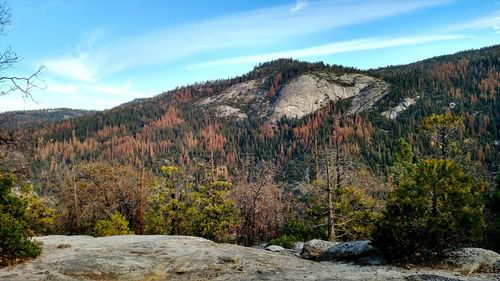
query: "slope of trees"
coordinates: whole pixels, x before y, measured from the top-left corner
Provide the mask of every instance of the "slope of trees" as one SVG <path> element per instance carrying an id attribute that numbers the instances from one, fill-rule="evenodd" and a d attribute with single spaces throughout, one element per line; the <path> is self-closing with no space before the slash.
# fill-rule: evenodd
<path id="1" fill-rule="evenodd" d="M 328 73 L 362 72 L 355 69 L 283 59 L 261 64 L 244 76 L 182 87 L 150 99 L 138 100 L 100 113 L 1 134 L 7 136 L 30 136 L 36 139 L 33 152 L 26 159 L 12 152 L 2 154 L 2 170 L 13 170 L 16 163 L 31 170 L 25 177 L 32 179 L 38 191 L 54 204 L 56 231 L 69 234 L 146 233 L 198 235 L 220 241 L 237 241 L 244 244 L 252 244 L 275 238 L 285 243 L 318 237 L 334 240 L 370 238 L 377 219 L 388 199 L 386 216 L 388 234 L 415 230 L 414 225 L 399 224 L 396 219 L 427 210 L 416 222 L 433 232 L 436 244 L 426 245 L 422 254 L 440 249 L 467 236 L 475 238 L 481 227 L 479 193 L 484 190 L 483 179 L 498 168 L 500 131 L 499 77 L 500 62 L 498 58 L 499 46 L 440 57 L 405 66 L 382 68 L 363 72 L 390 82 L 392 91 L 369 111 L 347 116 L 349 99 L 329 104 L 300 120 L 283 118 L 274 124 L 256 115 L 245 119 L 219 118 L 209 109 L 202 110 L 195 105 L 203 98 L 218 94 L 238 83 L 255 79 L 261 81 L 261 90 L 269 100 L 277 99 L 282 86 L 301 74 L 317 71 Z M 418 102 L 392 121 L 381 116 L 379 112 L 393 107 L 407 97 L 416 97 Z M 458 215 L 450 213 L 451 208 L 458 208 L 449 198 L 468 208 Z M 397 154 L 393 150 L 399 137 L 408 141 Z M 406 241 L 394 241 L 416 251 L 421 248 Z M 444 237 L 441 228 L 458 233 L 458 237 Z M 406 197 L 415 201 L 402 211 Z M 39 226 L 35 233 L 50 232 Z M 462 232 L 465 224 L 473 232 Z M 468 164 L 462 168 L 458 162 Z M 16 161 L 18 156 L 26 161 Z M 416 176 L 417 172 L 428 177 Z"/>
<path id="2" fill-rule="evenodd" d="M 498 88 L 497 73 L 500 64 L 495 53 L 500 46 L 432 59 L 410 65 L 370 70 L 368 74 L 377 76 L 391 83 L 391 93 L 377 104 L 376 110 L 340 118 L 350 101 L 344 101 L 329 105 L 301 120 L 282 119 L 274 126 L 255 116 L 242 120 L 215 117 L 214 110 L 203 111 L 195 105 L 201 98 L 218 94 L 234 84 L 255 79 L 269 82 L 262 83 L 263 91 L 269 91 L 272 87 L 276 93 L 286 83 L 299 75 L 312 71 L 322 71 L 331 73 L 354 72 L 360 71 L 318 63 L 313 64 L 287 60 L 278 60 L 260 65 L 248 74 L 233 79 L 214 81 L 183 87 L 150 99 L 136 101 L 93 115 L 46 125 L 32 131 L 22 130 L 17 133 L 33 135 L 38 139 L 34 175 L 40 175 L 49 170 L 59 169 L 69 161 L 114 161 L 134 166 L 158 167 L 157 159 L 165 159 L 192 173 L 201 159 L 208 161 L 213 172 L 236 171 L 244 154 L 253 154 L 256 159 L 286 164 L 278 173 L 291 182 L 315 175 L 304 175 L 305 168 L 295 169 L 315 165 L 314 144 L 325 140 L 332 122 L 338 122 L 340 131 L 346 138 L 346 145 L 349 152 L 360 156 L 363 162 L 379 175 L 388 175 L 387 167 L 392 165 L 394 156 L 391 150 L 399 136 L 407 139 L 416 149 L 416 155 L 425 154 L 433 150 L 424 136 L 418 133 L 419 125 L 425 116 L 451 111 L 457 116 L 464 116 L 457 123 L 459 139 L 469 141 L 470 160 L 481 164 L 491 171 L 498 170 L 498 148 L 500 116 L 497 95 Z M 417 103 L 393 121 L 381 116 L 379 112 L 396 105 L 406 97 L 418 97 Z M 287 166 L 293 162 L 294 168 Z"/>

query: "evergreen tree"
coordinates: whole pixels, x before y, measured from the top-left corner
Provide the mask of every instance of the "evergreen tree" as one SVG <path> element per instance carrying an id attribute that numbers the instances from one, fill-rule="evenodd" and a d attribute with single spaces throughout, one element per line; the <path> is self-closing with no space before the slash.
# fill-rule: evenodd
<path id="1" fill-rule="evenodd" d="M 109 219 L 105 220 L 101 220 L 96 223 L 94 230 L 94 236 L 108 236 L 121 235 L 134 234 L 128 227 L 128 222 L 124 216 L 118 212 L 115 212 Z"/>
<path id="2" fill-rule="evenodd" d="M 475 242 L 480 239 L 484 221 L 482 213 L 481 194 L 476 188 L 476 184 L 473 180 L 457 163 L 447 159 L 427 159 L 419 162 L 409 176 L 400 180 L 397 187 L 390 195 L 383 218 L 379 221 L 374 236 L 374 242 L 389 260 L 422 261 L 438 257 L 442 254 L 444 249 L 462 246 Z"/>
<path id="3" fill-rule="evenodd" d="M 497 252 L 500 252 L 500 172 L 495 178 L 495 188 L 491 195 L 488 198 L 487 202 L 487 206 L 492 216 L 492 221 L 488 227 L 486 231 L 486 241 L 487 247 Z"/>
<path id="4" fill-rule="evenodd" d="M 27 258 L 35 257 L 40 254 L 41 248 L 34 243 L 29 237 L 29 229 L 26 220 L 26 202 L 20 198 L 13 195 L 12 193 L 12 189 L 14 185 L 14 177 L 10 175 L 0 175 L 0 266 L 8 265 Z"/>

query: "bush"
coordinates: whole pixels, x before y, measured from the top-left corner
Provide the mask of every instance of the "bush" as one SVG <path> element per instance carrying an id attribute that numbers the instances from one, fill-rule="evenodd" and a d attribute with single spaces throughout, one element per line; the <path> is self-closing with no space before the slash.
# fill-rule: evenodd
<path id="1" fill-rule="evenodd" d="M 485 237 L 486 247 L 496 252 L 500 252 L 500 191 L 500 174 L 497 174 L 495 179 L 496 187 L 492 194 L 487 198 L 486 205 L 489 210 L 492 217 L 490 224 L 487 228 Z"/>
<path id="2" fill-rule="evenodd" d="M 27 206 L 26 211 L 26 221 L 29 226 L 31 236 L 49 235 L 55 233 L 55 222 L 56 220 L 55 209 L 50 207 L 50 202 L 44 198 L 39 196 L 34 192 L 32 184 L 27 184 L 22 187 L 20 196 Z"/>
<path id="3" fill-rule="evenodd" d="M 316 227 L 309 225 L 298 219 L 291 219 L 285 226 L 283 231 L 284 235 L 288 236 L 290 238 L 296 238 L 294 242 L 303 241 L 307 241 L 312 239 L 321 238 L 326 238 L 326 232 L 324 228 Z"/>
<path id="4" fill-rule="evenodd" d="M 107 220 L 101 220 L 96 223 L 94 230 L 94 236 L 106 236 L 123 235 L 134 234 L 128 227 L 128 222 L 125 217 L 118 212 L 116 212 Z"/>
<path id="5" fill-rule="evenodd" d="M 11 191 L 14 184 L 14 177 L 7 175 L 0 175 L 0 266 L 3 266 L 17 263 L 18 261 L 34 257 L 40 254 L 41 248 L 29 239 L 29 230 L 26 223 L 26 204 L 22 199 L 12 195 Z"/>
<path id="6" fill-rule="evenodd" d="M 28 258 L 35 257 L 39 255 L 42 249 L 29 239 L 26 234 L 26 227 L 24 223 L 16 219 L 11 214 L 0 213 L 0 266 L 11 265 Z"/>
<path id="7" fill-rule="evenodd" d="M 481 194 L 475 190 L 475 184 L 471 177 L 464 172 L 461 167 L 451 160 L 428 159 L 420 162 L 416 165 L 414 173 L 410 173 L 408 177 L 401 180 L 398 186 L 390 196 L 383 218 L 378 222 L 374 235 L 374 242 L 381 250 L 388 260 L 393 260 L 419 262 L 428 261 L 439 257 L 445 249 L 463 246 L 476 242 L 480 239 L 484 221 L 482 213 Z"/>
<path id="8" fill-rule="evenodd" d="M 161 169 L 163 177 L 152 187 L 148 202 L 149 207 L 146 211 L 145 216 L 146 227 L 145 232 L 149 234 L 184 235 L 205 237 L 210 240 L 228 242 L 234 240 L 234 231 L 236 227 L 238 211 L 235 202 L 228 197 L 229 192 L 232 188 L 232 184 L 224 181 L 215 181 L 204 184 L 199 184 L 182 173 L 179 167 L 172 166 L 163 166 Z"/>
<path id="9" fill-rule="evenodd" d="M 302 242 L 307 241 L 318 238 L 326 239 L 326 233 L 324 228 L 318 227 L 313 227 L 302 220 L 297 218 L 293 218 L 285 225 L 282 231 L 282 235 L 274 239 L 267 242 L 272 245 L 277 245 L 281 246 L 285 248 L 293 248 L 295 242 Z"/>
<path id="10" fill-rule="evenodd" d="M 301 240 L 292 235 L 288 235 L 286 234 L 274 239 L 269 241 L 268 244 L 273 245 L 277 245 L 281 246 L 285 248 L 293 248 L 293 247 L 296 241 L 297 242 Z"/>

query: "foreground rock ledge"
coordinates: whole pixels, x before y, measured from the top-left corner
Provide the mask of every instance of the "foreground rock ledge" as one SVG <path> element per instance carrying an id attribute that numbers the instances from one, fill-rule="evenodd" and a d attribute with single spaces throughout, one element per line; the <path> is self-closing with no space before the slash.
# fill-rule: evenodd
<path id="1" fill-rule="evenodd" d="M 395 267 L 379 266 L 361 266 L 343 263 L 317 262 L 301 259 L 290 252 L 276 253 L 258 249 L 226 244 L 218 244 L 202 238 L 179 236 L 137 236 L 132 235 L 95 238 L 87 236 L 50 236 L 35 238 L 43 243 L 43 253 L 37 259 L 22 265 L 0 269 L 0 280 L 407 280 L 410 276 L 430 275 L 442 277 L 446 280 L 499 280 L 500 274 L 483 274 L 467 276 L 461 276 L 451 272 L 430 270 L 407 270 Z"/>

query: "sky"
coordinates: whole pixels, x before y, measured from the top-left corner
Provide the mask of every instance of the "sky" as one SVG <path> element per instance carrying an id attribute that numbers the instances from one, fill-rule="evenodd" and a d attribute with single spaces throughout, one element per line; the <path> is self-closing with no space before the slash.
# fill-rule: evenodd
<path id="1" fill-rule="evenodd" d="M 257 64 L 279 58 L 292 58 L 305 61 L 321 61 L 364 69 L 409 63 L 435 56 L 500 44 L 500 0 L 297 0 L 279 1 L 193 0 L 7 0 L 11 15 L 11 23 L 0 38 L 0 50 L 11 47 L 22 59 L 9 69 L 2 71 L 1 75 L 28 76 L 44 65 L 38 84 L 41 88 L 33 90 L 31 100 L 13 92 L 0 98 L 0 111 L 69 107 L 83 109 L 108 109 L 137 98 L 150 97 L 181 86 L 203 81 L 228 78 L 247 73 Z"/>

